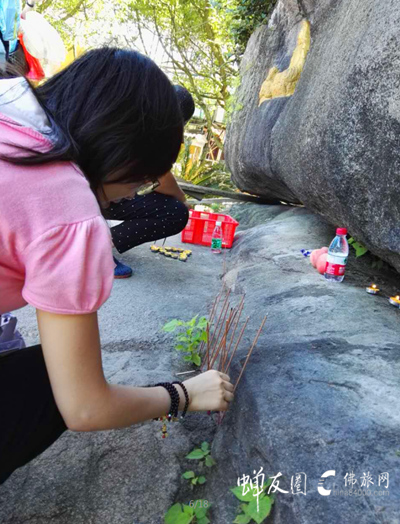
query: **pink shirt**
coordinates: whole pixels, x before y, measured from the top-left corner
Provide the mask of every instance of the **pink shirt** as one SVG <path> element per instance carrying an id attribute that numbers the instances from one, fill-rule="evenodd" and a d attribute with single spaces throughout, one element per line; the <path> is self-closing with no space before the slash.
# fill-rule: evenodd
<path id="1" fill-rule="evenodd" d="M 68 162 L 30 167 L 15 166 L 0 159 L 0 314 L 20 308 L 28 303 L 36 308 L 59 314 L 77 314 L 95 312 L 107 299 L 111 293 L 115 265 L 113 261 L 110 231 L 88 182 L 76 165 Z M 9 142 L 34 148 L 47 148 L 51 144 L 44 136 L 33 128 L 25 127 L 0 113 L 0 153 L 15 153 L 15 149 L 4 144 Z"/>

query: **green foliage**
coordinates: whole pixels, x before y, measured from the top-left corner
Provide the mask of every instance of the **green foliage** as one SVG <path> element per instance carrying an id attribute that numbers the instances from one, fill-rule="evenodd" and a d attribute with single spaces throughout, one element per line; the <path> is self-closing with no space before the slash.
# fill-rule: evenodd
<path id="1" fill-rule="evenodd" d="M 190 501 L 189 505 L 178 503 L 174 504 L 167 512 L 164 517 L 165 524 L 188 524 L 192 523 L 201 524 L 208 524 L 211 522 L 207 516 L 207 512 L 211 505 L 207 500 L 199 499 L 198 500 Z"/>
<path id="2" fill-rule="evenodd" d="M 356 259 L 364 255 L 370 251 L 362 244 L 358 242 L 352 237 L 348 241 L 349 245 L 350 245 L 354 248 L 356 255 Z M 371 268 L 379 270 L 388 268 L 389 266 L 382 259 L 375 255 L 372 255 L 373 261 L 372 259 Z"/>
<path id="3" fill-rule="evenodd" d="M 258 512 L 257 509 L 257 488 L 255 487 L 251 490 L 250 486 L 247 493 L 243 496 L 243 486 L 237 486 L 229 490 L 243 503 L 238 507 L 239 513 L 233 522 L 235 524 L 247 524 L 253 522 L 260 524 L 269 516 L 274 502 L 274 496 L 270 496 L 265 493 L 266 488 L 272 483 L 270 478 L 267 483 L 266 481 L 262 488 L 262 493 L 258 496 L 259 501 Z"/>
<path id="4" fill-rule="evenodd" d="M 238 66 L 234 52 L 234 45 L 230 30 L 232 15 L 231 11 L 227 6 L 234 0 L 224 0 L 220 3 L 207 0 L 188 1 L 184 0 L 118 0 L 114 2 L 77 0 L 42 0 L 38 5 L 38 10 L 60 31 L 67 46 L 78 41 L 87 49 L 104 45 L 112 45 L 136 49 L 158 62 L 174 81 L 189 89 L 195 100 L 196 106 L 204 110 L 208 128 L 211 130 L 214 112 L 217 107 L 225 107 L 226 101 L 229 97 L 232 79 L 237 75 Z"/>
<path id="5" fill-rule="evenodd" d="M 230 95 L 231 80 L 237 75 L 238 69 L 234 52 L 234 46 L 230 31 L 231 13 L 225 6 L 233 0 L 223 0 L 219 2 L 204 0 L 189 1 L 185 0 L 119 0 L 118 16 L 122 23 L 133 22 L 138 31 L 143 50 L 147 54 L 152 54 L 144 35 L 153 34 L 163 54 L 164 67 L 172 74 L 174 83 L 179 83 L 188 89 L 193 95 L 196 105 L 204 111 L 208 129 L 211 130 L 214 112 L 217 107 L 225 108 L 226 102 Z"/>
<path id="6" fill-rule="evenodd" d="M 367 248 L 362 244 L 356 241 L 355 240 L 352 236 L 348 241 L 349 245 L 351 245 L 354 249 L 356 253 L 356 258 L 360 257 L 364 255 L 368 252 L 368 248 Z"/>
<path id="7" fill-rule="evenodd" d="M 199 448 L 194 448 L 186 457 L 186 459 L 193 460 L 200 460 L 199 464 L 203 466 L 204 465 L 208 467 L 212 467 L 212 466 L 216 465 L 216 461 L 212 457 L 210 453 L 209 445 L 205 440 Z"/>
<path id="8" fill-rule="evenodd" d="M 213 203 L 209 205 L 214 213 L 219 213 L 224 207 L 225 206 L 221 203 Z"/>
<path id="9" fill-rule="evenodd" d="M 388 269 L 389 267 L 389 265 L 376 255 L 372 255 L 373 259 L 371 265 L 372 268 L 375 269 L 379 270 L 384 269 Z"/>
<path id="10" fill-rule="evenodd" d="M 187 471 L 181 476 L 185 479 L 190 481 L 190 485 L 192 490 L 194 486 L 198 484 L 203 484 L 207 481 L 206 480 L 205 476 L 201 475 L 202 476 L 196 476 L 194 472 L 195 471 Z"/>
<path id="11" fill-rule="evenodd" d="M 235 0 L 231 14 L 232 18 L 231 25 L 231 35 L 236 46 L 237 51 L 239 55 L 244 53 L 247 43 L 252 33 L 261 25 L 266 24 L 270 13 L 278 0 Z"/>
<path id="12" fill-rule="evenodd" d="M 106 39 L 109 41 L 111 36 L 112 28 L 110 21 L 114 13 L 113 6 L 103 0 L 90 1 L 82 0 L 43 0 L 37 3 L 36 10 L 44 16 L 59 32 L 68 50 L 78 40 L 82 41 L 87 48 L 105 43 Z M 97 42 L 92 41 L 97 37 L 100 33 L 102 41 Z"/>
<path id="13" fill-rule="evenodd" d="M 229 190 L 234 190 L 235 186 L 231 183 L 230 172 L 228 171 L 224 162 L 212 162 L 206 158 L 209 150 L 208 144 L 203 148 L 203 152 L 199 159 L 191 164 L 190 157 L 190 150 L 191 140 L 185 139 L 185 144 L 178 156 L 174 169 L 174 173 L 187 182 L 193 184 L 216 189 Z"/>
<path id="14" fill-rule="evenodd" d="M 198 351 L 201 342 L 207 342 L 207 330 L 206 332 L 207 321 L 206 317 L 200 317 L 197 322 L 198 314 L 190 320 L 186 322 L 176 319 L 172 320 L 163 326 L 163 330 L 166 332 L 174 332 L 177 328 L 180 332 L 175 336 L 178 343 L 175 347 L 176 351 L 181 351 L 189 354 L 183 357 L 184 361 L 192 362 L 197 366 L 201 366 L 201 358 Z"/>
<path id="15" fill-rule="evenodd" d="M 239 112 L 244 108 L 243 104 L 239 101 L 238 96 L 239 90 L 241 83 L 242 79 L 239 73 L 232 81 L 232 93 L 228 99 L 226 105 L 226 125 L 231 124 L 233 115 Z M 247 72 L 247 67 L 246 70 Z"/>

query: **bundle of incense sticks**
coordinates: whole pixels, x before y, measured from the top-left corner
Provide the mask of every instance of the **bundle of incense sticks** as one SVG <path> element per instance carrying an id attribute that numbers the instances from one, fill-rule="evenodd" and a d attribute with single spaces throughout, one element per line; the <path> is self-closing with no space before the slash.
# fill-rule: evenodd
<path id="1" fill-rule="evenodd" d="M 200 370 L 205 370 L 216 369 L 227 374 L 233 358 L 236 353 L 242 339 L 250 318 L 246 318 L 241 329 L 237 330 L 239 325 L 244 306 L 245 295 L 242 296 L 238 304 L 234 307 L 231 306 L 230 300 L 230 290 L 226 290 L 223 286 L 220 292 L 215 299 L 211 311 L 207 326 L 207 342 L 203 342 L 199 349 L 199 352 L 202 359 Z M 265 316 L 247 354 L 246 359 L 234 387 L 235 392 L 242 376 L 249 359 L 258 340 L 267 318 L 267 316 Z M 218 423 L 221 423 L 225 413 L 219 412 L 217 419 Z"/>

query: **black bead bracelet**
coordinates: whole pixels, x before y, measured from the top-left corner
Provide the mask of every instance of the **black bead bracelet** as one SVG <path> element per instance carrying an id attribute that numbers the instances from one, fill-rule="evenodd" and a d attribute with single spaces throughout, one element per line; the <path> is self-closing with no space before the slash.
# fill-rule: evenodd
<path id="1" fill-rule="evenodd" d="M 173 417 L 178 419 L 178 412 L 180 400 L 179 394 L 175 387 L 169 382 L 165 382 L 161 383 L 158 383 L 151 387 L 163 386 L 169 392 L 171 399 L 171 403 L 167 418 L 170 421 Z M 156 418 L 152 420 L 159 420 Z"/>
<path id="2" fill-rule="evenodd" d="M 186 414 L 188 407 L 190 399 L 186 388 L 182 382 L 178 381 L 171 382 L 173 383 L 165 382 L 144 386 L 147 387 L 154 387 L 161 386 L 165 388 L 169 392 L 171 400 L 170 408 L 168 414 L 161 417 L 153 418 L 153 420 L 163 422 L 161 431 L 163 439 L 167 437 L 168 435 L 167 431 L 166 420 L 171 421 L 178 421 L 178 413 L 180 401 L 180 397 L 179 392 L 173 384 L 177 384 L 181 386 L 183 391 L 185 395 L 185 404 L 183 412 L 180 418 L 183 419 Z"/>
<path id="3" fill-rule="evenodd" d="M 174 384 L 179 384 L 182 388 L 184 392 L 186 401 L 185 404 L 183 412 L 180 418 L 183 419 L 185 416 L 188 408 L 189 402 L 189 396 L 187 391 L 186 388 L 182 382 L 178 381 L 175 381 L 171 383 Z"/>

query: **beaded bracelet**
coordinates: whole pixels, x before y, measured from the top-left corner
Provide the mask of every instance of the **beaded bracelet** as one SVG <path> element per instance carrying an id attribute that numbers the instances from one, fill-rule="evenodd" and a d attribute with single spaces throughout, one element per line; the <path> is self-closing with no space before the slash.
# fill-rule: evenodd
<path id="1" fill-rule="evenodd" d="M 175 422 L 179 420 L 178 417 L 178 412 L 180 400 L 179 394 L 175 386 L 168 382 L 163 383 L 159 383 L 152 385 L 148 385 L 144 387 L 154 387 L 161 386 L 165 388 L 169 392 L 171 399 L 171 403 L 169 411 L 167 416 L 153 418 L 153 420 L 158 421 L 158 420 L 163 422 L 162 428 L 161 430 L 162 434 L 162 438 L 166 438 L 168 436 L 166 423 L 165 422 L 166 420 Z"/>
<path id="2" fill-rule="evenodd" d="M 163 386 L 169 392 L 171 399 L 171 403 L 169 411 L 166 417 L 169 421 L 173 418 L 177 419 L 180 400 L 179 394 L 176 388 L 172 384 L 168 382 L 158 383 L 151 387 Z M 155 418 L 154 420 L 159 420 L 159 418 Z"/>
<path id="3" fill-rule="evenodd" d="M 175 381 L 171 383 L 174 384 L 179 384 L 182 388 L 184 392 L 186 401 L 185 404 L 183 412 L 180 418 L 183 419 L 185 416 L 188 408 L 189 402 L 189 396 L 187 391 L 186 388 L 182 382 L 178 381 Z"/>

